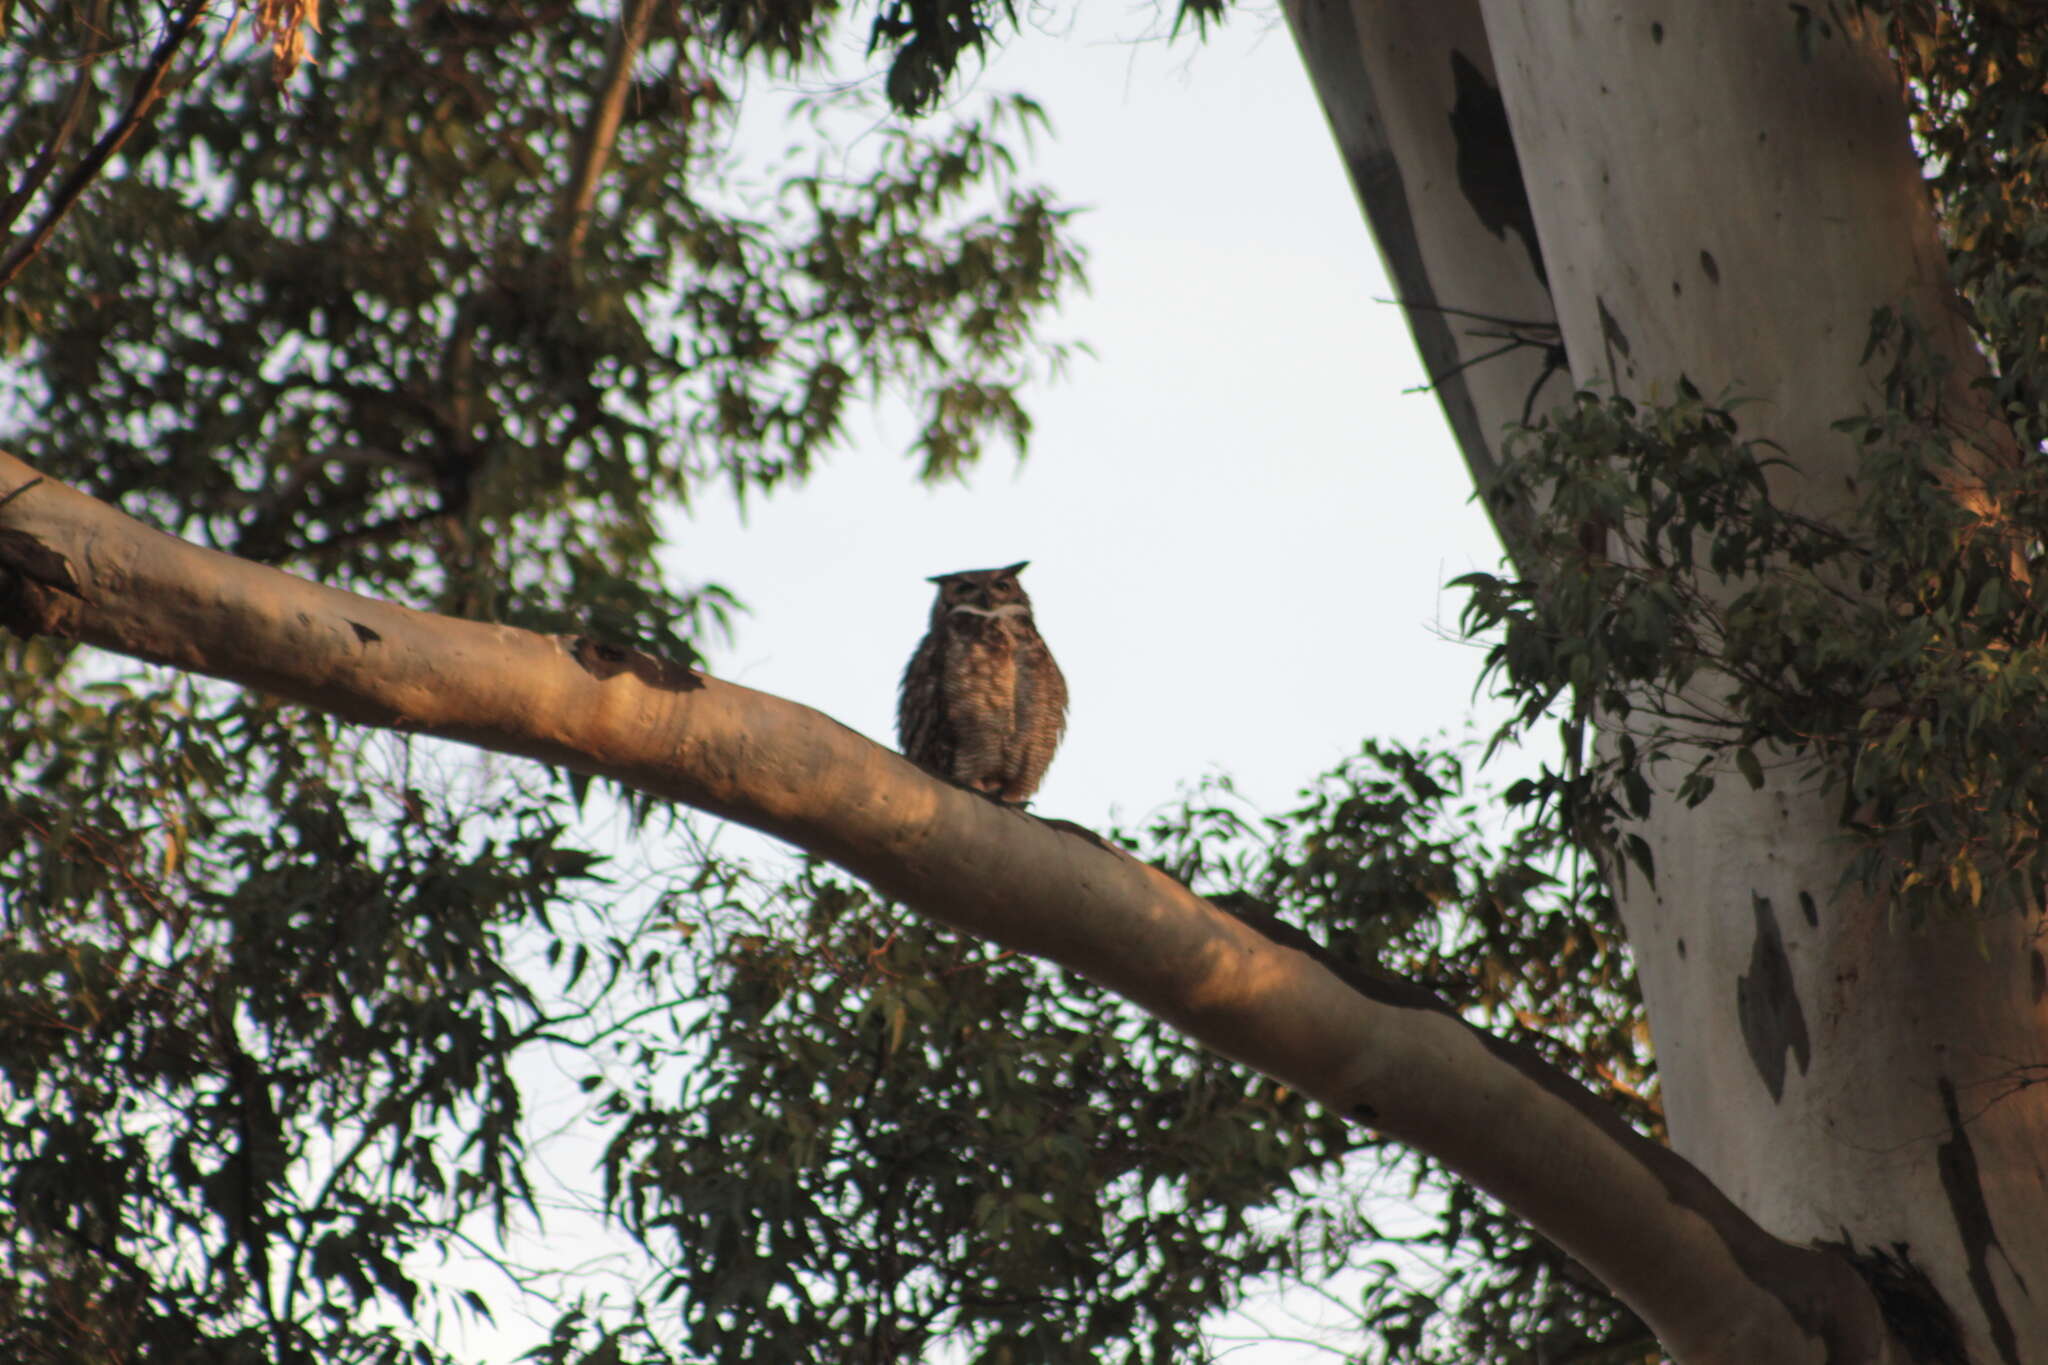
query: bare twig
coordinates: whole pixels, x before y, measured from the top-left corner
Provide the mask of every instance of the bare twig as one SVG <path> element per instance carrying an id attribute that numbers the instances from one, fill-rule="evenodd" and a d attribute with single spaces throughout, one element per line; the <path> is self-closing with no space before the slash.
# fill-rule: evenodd
<path id="1" fill-rule="evenodd" d="M 92 87 L 92 72 L 98 61 L 111 47 L 103 42 L 106 0 L 98 0 L 86 22 L 91 47 L 80 59 L 78 77 L 56 127 L 14 191 L 0 205 L 0 233 L 10 232 L 15 222 L 46 181 L 81 122 Z"/>
<path id="2" fill-rule="evenodd" d="M 563 195 L 558 217 L 562 226 L 561 255 L 566 262 L 573 263 L 581 253 L 600 177 L 615 143 L 631 75 L 650 28 L 657 0 L 623 0 L 624 10 L 610 46 L 604 82 L 590 110 L 579 141 L 575 168 Z"/>
<path id="3" fill-rule="evenodd" d="M 204 16 L 207 0 L 191 0 L 172 20 L 137 79 L 122 116 L 100 139 L 58 187 L 35 229 L 9 251 L 4 263 L 0 263 L 0 292 L 8 288 L 26 265 L 46 243 L 56 227 L 104 167 L 142 123 L 161 94 L 162 85 L 174 57 Z"/>

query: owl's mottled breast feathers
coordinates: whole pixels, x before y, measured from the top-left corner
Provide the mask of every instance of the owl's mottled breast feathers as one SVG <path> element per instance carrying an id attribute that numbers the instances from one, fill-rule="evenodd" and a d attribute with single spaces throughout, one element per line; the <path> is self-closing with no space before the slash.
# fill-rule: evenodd
<path id="1" fill-rule="evenodd" d="M 1025 563 L 933 577 L 938 588 L 928 630 L 904 673 L 899 696 L 898 731 L 904 754 L 930 771 L 1007 803 L 1023 804 L 1037 789 L 1065 728 L 1066 683 L 1035 625 L 1030 600 L 1016 579 Z"/>

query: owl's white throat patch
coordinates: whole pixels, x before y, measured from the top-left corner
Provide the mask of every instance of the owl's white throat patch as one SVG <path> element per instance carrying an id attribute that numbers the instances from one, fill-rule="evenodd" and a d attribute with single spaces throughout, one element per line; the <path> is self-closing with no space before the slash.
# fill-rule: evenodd
<path id="1" fill-rule="evenodd" d="M 987 609 L 965 604 L 957 604 L 949 608 L 949 614 L 964 614 L 989 618 L 1016 617 L 1029 618 L 1030 608 L 1024 603 L 1008 603 L 993 609 Z"/>

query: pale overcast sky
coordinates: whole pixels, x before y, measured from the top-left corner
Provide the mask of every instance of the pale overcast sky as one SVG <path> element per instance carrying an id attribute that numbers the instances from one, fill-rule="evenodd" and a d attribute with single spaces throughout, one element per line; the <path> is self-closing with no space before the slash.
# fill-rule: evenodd
<path id="1" fill-rule="evenodd" d="M 1481 653 L 1452 639 L 1463 594 L 1442 584 L 1472 568 L 1495 569 L 1500 555 L 1433 396 L 1414 392 L 1421 370 L 1365 225 L 1288 33 L 1276 18 L 1241 14 L 1206 44 L 1159 39 L 1156 12 L 1145 6 L 1118 16 L 1097 10 L 1072 34 L 1032 34 L 1006 48 L 978 84 L 1037 97 L 1055 125 L 1025 173 L 1077 206 L 1092 282 L 1050 329 L 1092 346 L 1064 379 L 1029 396 L 1037 432 L 1022 466 L 997 453 L 962 486 L 920 487 L 897 434 L 874 429 L 806 485 L 754 503 L 745 522 L 716 495 L 677 529 L 676 568 L 729 585 L 752 609 L 733 647 L 709 655 L 715 674 L 807 703 L 891 745 L 895 682 L 926 622 L 931 574 L 1031 560 L 1024 579 L 1073 695 L 1069 735 L 1033 808 L 1087 824 L 1139 820 L 1201 774 L 1222 770 L 1270 809 L 1373 734 L 1415 739 L 1465 724 Z"/>

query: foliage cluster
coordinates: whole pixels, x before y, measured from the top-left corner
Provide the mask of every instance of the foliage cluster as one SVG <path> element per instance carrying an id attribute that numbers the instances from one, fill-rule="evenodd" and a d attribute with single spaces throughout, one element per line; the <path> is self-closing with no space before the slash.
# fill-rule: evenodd
<path id="1" fill-rule="evenodd" d="M 1416 1362 L 1518 1360 L 1531 1342 L 1639 1361 L 1651 1347 L 1642 1326 L 1590 1277 L 1474 1191 L 1395 1147 L 1210 1054 L 1085 980 L 954 937 L 812 869 L 768 898 L 674 894 L 662 914 L 695 931 L 670 992 L 709 1005 L 660 1047 L 642 1034 L 589 1084 L 615 1122 L 605 1164 L 609 1206 L 664 1269 L 654 1292 L 679 1296 L 682 1330 L 662 1332 L 644 1312 L 616 1343 L 630 1361 L 914 1359 L 936 1344 L 980 1364 L 1201 1359 L 1205 1326 L 1260 1285 L 1359 1285 L 1347 1329 L 1361 1360 Z M 1528 829 L 1492 853 L 1455 756 L 1371 745 L 1282 816 L 1260 816 L 1219 784 L 1132 841 L 1223 905 L 1309 924 L 1347 963 L 1421 977 L 1459 1006 L 1529 1041 L 1655 1132 L 1639 1001 L 1610 911 L 1595 886 L 1560 877 L 1550 835 Z M 1400 1228 L 1376 1224 L 1382 1204 L 1359 1187 L 1416 1201 Z"/>
<path id="2" fill-rule="evenodd" d="M 2043 397 L 2048 391 L 2048 188 L 2048 34 L 2022 6 L 1959 0 L 1896 0 L 1869 6 L 1886 19 L 1891 46 L 1908 93 L 1914 136 L 1940 219 L 1955 281 L 1970 307 L 1980 342 L 1993 362 L 1992 397 L 2025 450 L 2035 450 L 2048 433 L 2043 424 Z"/>
<path id="3" fill-rule="evenodd" d="M 830 5 L 636 6 L 643 30 L 607 6 L 354 3 L 328 7 L 314 57 L 283 91 L 227 43 L 235 8 L 97 0 L 80 5 L 0 5 L 0 216 L 9 228 L 51 222 L 90 147 L 118 147 L 0 299 L 0 421 L 8 446 L 51 473 L 184 536 L 420 608 L 636 642 L 680 659 L 732 606 L 714 584 L 682 589 L 653 570 L 664 506 L 798 480 L 835 447 L 854 407 L 889 396 L 917 415 L 917 473 L 954 475 L 989 441 L 1028 435 L 1017 389 L 1061 356 L 1035 329 L 1081 268 L 1064 209 L 1015 175 L 1015 149 L 1042 121 L 1028 99 L 989 97 L 835 152 L 830 131 L 878 117 L 868 88 L 828 86 L 844 18 Z M 568 791 L 439 769 L 431 750 L 365 753 L 319 717 L 153 671 L 123 672 L 41 641 L 7 641 L 0 653 L 0 1064 L 0 1356 L 26 1361 L 357 1361 L 452 1358 L 434 1257 L 532 1211 L 525 1057 L 587 1041 L 626 974 L 558 978 L 532 960 L 573 910 L 595 856 L 565 835 Z M 763 162 L 740 132 L 740 97 L 770 74 L 824 90 L 780 112 L 809 134 L 810 152 Z M 167 62 L 158 102 L 130 123 L 131 96 L 157 56 Z M 616 95 L 618 127 L 600 136 L 598 111 Z"/>
<path id="4" fill-rule="evenodd" d="M 1542 581 L 1469 574 L 1468 629 L 1500 632 L 1487 665 L 1518 709 L 1497 742 L 1525 729 L 1570 695 L 1562 725 L 1571 762 L 1516 785 L 1509 799 L 1551 804 L 1582 841 L 1623 856 L 1654 877 L 1647 847 L 1627 824 L 1648 814 L 1656 786 L 1695 806 L 1731 777 L 1761 789 L 1772 767 L 1840 793 L 1843 825 L 1858 845 L 1847 874 L 1885 895 L 1905 919 L 2036 903 L 2048 880 L 2048 784 L 2032 757 L 2048 739 L 2048 631 L 2039 542 L 2011 528 L 2048 523 L 2048 470 L 2033 462 L 1982 481 L 1999 521 L 1957 496 L 1950 434 L 1901 389 L 1889 410 L 1839 424 L 1864 452 L 1852 513 L 1836 525 L 1787 510 L 1773 489 L 1774 453 L 1741 436 L 1734 411 L 1688 392 L 1656 408 L 1586 392 L 1521 435 L 1498 493 L 1544 508 L 1533 533 L 1546 574 Z M 1881 318 L 1872 342 L 1890 338 L 1910 357 L 1910 330 Z"/>
<path id="5" fill-rule="evenodd" d="M 863 141 L 863 157 L 833 155 L 826 137 L 809 163 L 754 165 L 735 156 L 736 92 L 754 77 L 691 12 L 662 6 L 633 66 L 616 135 L 594 149 L 585 124 L 621 76 L 606 60 L 618 24 L 591 10 L 363 3 L 334 12 L 288 100 L 261 64 L 189 60 L 180 91 L 136 134 L 72 219 L 0 301 L 0 341 L 12 355 L 13 443 L 22 457 L 185 536 L 425 606 L 545 629 L 587 627 L 677 654 L 725 605 L 720 595 L 667 592 L 643 571 L 659 539 L 658 508 L 721 483 L 740 494 L 801 476 L 839 440 L 851 404 L 883 391 L 903 396 L 921 416 L 918 449 L 927 478 L 959 471 L 989 436 L 1025 437 L 1016 387 L 1060 354 L 1031 340 L 1031 325 L 1080 271 L 1061 207 L 1013 179 L 1013 148 L 1042 118 L 1029 100 L 997 97 L 927 130 L 895 126 Z M 4 77 L 17 92 L 0 164 L 26 166 L 82 95 L 87 117 L 114 118 L 121 92 L 109 59 L 76 61 L 100 43 L 69 6 L 15 18 Z M 828 17 L 771 4 L 748 42 L 773 67 L 819 67 Z M 822 123 L 874 115 L 856 86 L 790 112 Z M 587 212 L 574 213 L 570 183 L 592 157 L 603 174 Z M 115 4 L 110 23 L 140 45 L 152 7 Z"/>
<path id="6" fill-rule="evenodd" d="M 110 679 L 56 692 L 29 644 L 15 648 L 0 679 L 0 760 L 13 777 L 0 806 L 0 1191 L 11 1213 L 0 1250 L 0 1352 L 17 1361 L 399 1360 L 411 1334 L 362 1307 L 384 1300 L 410 1308 L 424 1297 L 413 1251 L 451 1236 L 472 1212 L 508 1218 L 530 1195 L 513 1057 L 547 1021 L 507 952 L 590 869 L 590 855 L 566 846 L 550 803 L 499 793 L 459 803 L 431 796 L 445 781 L 405 760 L 393 772 L 340 758 L 326 726 L 262 700 L 189 683 Z"/>
<path id="7" fill-rule="evenodd" d="M 1510 798 L 1550 804 L 1583 841 L 1654 875 L 1646 844 L 1628 829 L 1661 783 L 1694 805 L 1731 776 L 1760 788 L 1773 767 L 1841 793 L 1843 824 L 1858 848 L 1847 875 L 1885 896 L 1906 921 L 2039 902 L 2048 882 L 2048 784 L 2033 758 L 2048 739 L 2048 640 L 2041 583 L 2048 472 L 2037 453 L 2048 424 L 2047 196 L 2041 187 L 2048 52 L 2036 27 L 2003 7 L 1925 3 L 1889 7 L 1889 24 L 1957 279 L 1993 369 L 1988 396 L 2016 439 L 2019 458 L 1968 448 L 1977 435 L 1943 408 L 1945 368 L 1909 318 L 1884 309 L 1873 317 L 1863 358 L 1882 378 L 1883 405 L 1836 424 L 1861 453 L 1851 496 L 1825 517 L 1790 510 L 1835 501 L 1794 486 L 1777 452 L 1740 434 L 1738 399 L 1710 402 L 1684 384 L 1671 402 L 1645 405 L 1586 392 L 1516 436 L 1495 498 L 1542 510 L 1528 576 L 1469 575 L 1468 630 L 1500 633 L 1488 667 L 1518 708 L 1498 744 L 1563 703 L 1567 765 L 1517 786 Z"/>

